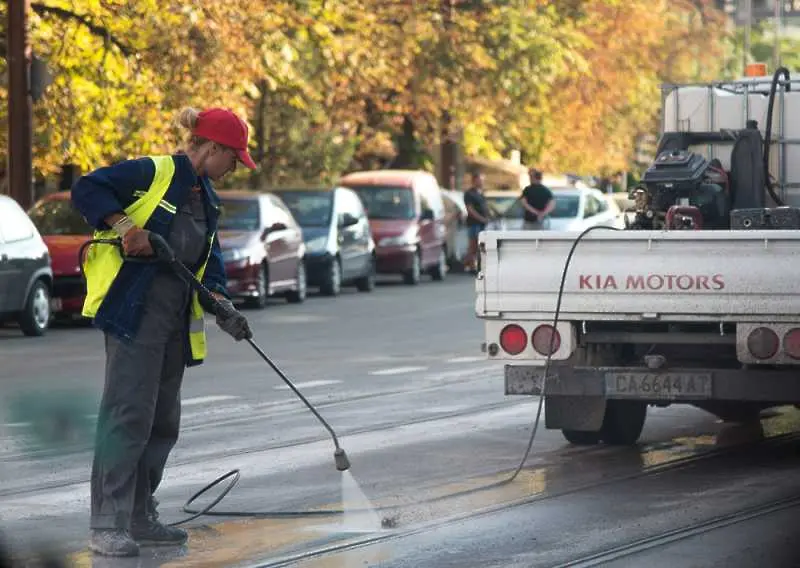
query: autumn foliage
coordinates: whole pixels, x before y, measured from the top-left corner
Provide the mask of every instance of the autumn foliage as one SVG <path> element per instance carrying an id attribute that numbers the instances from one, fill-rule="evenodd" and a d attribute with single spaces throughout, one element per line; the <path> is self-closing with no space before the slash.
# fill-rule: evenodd
<path id="1" fill-rule="evenodd" d="M 47 61 L 55 80 L 35 107 L 35 167 L 40 175 L 52 174 L 65 162 L 87 169 L 129 156 L 173 150 L 180 142 L 173 118 L 182 106 L 226 105 L 246 115 L 251 125 L 252 153 L 261 166 L 254 184 L 299 183 L 333 179 L 346 169 L 395 165 L 426 168 L 429 152 L 439 141 L 444 113 L 462 131 L 466 153 L 492 158 L 520 149 L 525 160 L 555 170 L 589 173 L 626 167 L 638 136 L 656 130 L 662 81 L 715 78 L 724 67 L 727 42 L 723 20 L 711 1 L 593 0 L 335 0 L 31 0 L 30 33 L 34 53 Z M 0 106 L 0 153 L 7 149 L 5 104 Z"/>

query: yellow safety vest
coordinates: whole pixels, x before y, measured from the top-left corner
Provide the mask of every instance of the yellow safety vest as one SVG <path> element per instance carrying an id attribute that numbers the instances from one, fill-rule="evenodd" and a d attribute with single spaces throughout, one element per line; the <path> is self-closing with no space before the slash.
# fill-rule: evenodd
<path id="1" fill-rule="evenodd" d="M 118 247 L 106 244 L 91 244 L 88 249 L 84 263 L 84 270 L 87 286 L 87 292 L 82 311 L 83 316 L 93 318 L 99 309 L 111 285 L 121 269 L 123 262 Z M 164 197 L 172 181 L 175 171 L 175 165 L 171 155 L 166 156 L 149 156 L 155 165 L 155 173 L 153 181 L 147 190 L 134 192 L 136 199 L 130 206 L 124 209 L 125 213 L 137 227 L 144 227 L 156 208 L 160 207 L 172 215 L 177 214 L 177 206 L 166 201 Z M 189 329 L 189 340 L 193 362 L 201 362 L 207 355 L 204 312 L 200 304 L 197 292 L 192 289 Z M 202 280 L 210 255 L 214 234 L 209 237 L 208 254 L 195 275 L 198 280 Z M 96 230 L 92 237 L 96 239 L 112 239 L 118 236 L 114 230 Z"/>

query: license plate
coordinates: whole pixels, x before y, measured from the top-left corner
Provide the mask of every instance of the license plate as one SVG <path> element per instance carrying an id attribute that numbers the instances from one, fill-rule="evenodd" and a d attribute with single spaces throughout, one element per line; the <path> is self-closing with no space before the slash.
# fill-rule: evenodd
<path id="1" fill-rule="evenodd" d="M 682 373 L 678 372 L 652 373 L 628 373 L 615 372 L 606 374 L 605 378 L 606 396 L 613 398 L 661 399 L 673 400 L 682 399 L 704 399 L 712 397 L 712 378 L 710 373 Z"/>

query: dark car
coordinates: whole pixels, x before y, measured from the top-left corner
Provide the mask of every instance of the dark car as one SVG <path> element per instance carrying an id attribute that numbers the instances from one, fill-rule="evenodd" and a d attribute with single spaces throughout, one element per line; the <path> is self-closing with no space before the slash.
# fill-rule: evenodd
<path id="1" fill-rule="evenodd" d="M 408 285 L 418 284 L 423 273 L 429 273 L 434 280 L 443 280 L 448 272 L 447 260 L 445 212 L 441 191 L 435 177 L 428 172 L 408 170 L 353 171 L 340 180 L 340 185 L 355 190 L 365 205 L 376 244 L 377 270 L 379 274 L 401 274 Z"/>
<path id="2" fill-rule="evenodd" d="M 221 202 L 221 214 L 219 222 L 219 238 L 228 279 L 228 291 L 234 300 L 243 300 L 248 307 L 265 308 L 269 296 L 284 295 L 289 302 L 298 303 L 305 301 L 307 291 L 305 266 L 303 260 L 305 252 L 302 230 L 287 207 L 278 196 L 267 193 L 257 193 L 246 191 L 218 191 Z"/>
<path id="3" fill-rule="evenodd" d="M 375 284 L 375 267 L 374 244 L 368 218 L 358 195 L 350 189 L 339 187 L 330 189 L 289 189 L 273 190 L 284 202 L 302 227 L 306 248 L 305 262 L 309 286 L 319 287 L 323 294 L 334 296 L 340 293 L 342 285 L 354 284 L 359 291 L 371 291 Z"/>
<path id="4" fill-rule="evenodd" d="M 51 318 L 51 293 L 53 277 L 50 257 L 47 246 L 29 217 L 16 201 L 6 195 L 0 195 L 0 322 L 16 320 L 24 334 L 30 336 L 43 336 L 49 327 Z"/>
<path id="5" fill-rule="evenodd" d="M 87 287 L 80 273 L 79 256 L 81 246 L 92 237 L 93 229 L 71 203 L 69 191 L 61 191 L 47 195 L 41 199 L 28 211 L 28 215 L 36 226 L 48 248 L 52 261 L 52 267 L 54 279 L 51 306 L 54 316 L 72 319 L 88 324 L 90 319 L 81 317 Z"/>

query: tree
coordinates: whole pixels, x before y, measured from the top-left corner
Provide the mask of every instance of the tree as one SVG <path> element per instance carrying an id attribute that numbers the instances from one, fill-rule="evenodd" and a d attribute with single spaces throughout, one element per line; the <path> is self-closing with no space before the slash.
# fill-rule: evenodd
<path id="1" fill-rule="evenodd" d="M 130 156 L 171 151 L 181 142 L 172 119 L 183 106 L 227 106 L 248 117 L 252 126 L 252 150 L 261 167 L 254 175 L 241 169 L 228 185 L 332 184 L 343 170 L 378 167 L 431 167 L 431 151 L 447 127 L 463 131 L 466 152 L 494 158 L 520 148 L 527 160 L 553 170 L 595 171 L 603 167 L 622 169 L 638 135 L 654 130 L 660 101 L 658 83 L 665 79 L 715 77 L 730 48 L 717 12 L 703 0 L 654 3 L 647 0 L 566 0 L 556 3 L 543 0 L 208 0 L 199 3 L 192 0 L 39 0 L 32 3 L 31 40 L 35 53 L 46 60 L 56 79 L 35 109 L 35 167 L 40 174 L 52 174 L 66 161 L 88 169 Z"/>
<path id="2" fill-rule="evenodd" d="M 578 51 L 579 57 L 571 72 L 559 78 L 555 89 L 559 96 L 552 101 L 547 132 L 547 143 L 538 160 L 544 168 L 585 174 L 604 173 L 625 169 L 634 153 L 635 140 L 642 134 L 657 134 L 661 97 L 659 86 L 662 82 L 697 81 L 720 78 L 724 65 L 725 36 L 722 15 L 708 2 L 683 2 L 655 3 L 645 0 L 586 0 L 581 5 L 582 17 L 576 22 L 580 32 L 587 40 Z"/>

